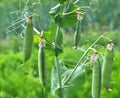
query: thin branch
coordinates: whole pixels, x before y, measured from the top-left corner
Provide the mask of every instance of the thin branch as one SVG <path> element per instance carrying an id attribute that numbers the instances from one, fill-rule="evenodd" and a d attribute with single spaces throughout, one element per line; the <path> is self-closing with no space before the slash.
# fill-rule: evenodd
<path id="1" fill-rule="evenodd" d="M 77 64 L 71 73 L 63 83 L 63 85 L 69 81 L 76 70 L 81 63 L 85 56 L 88 54 L 89 50 L 91 50 L 92 47 L 103 37 L 105 36 L 101 35 L 89 48 L 85 51 L 80 60 L 79 60 Z"/>

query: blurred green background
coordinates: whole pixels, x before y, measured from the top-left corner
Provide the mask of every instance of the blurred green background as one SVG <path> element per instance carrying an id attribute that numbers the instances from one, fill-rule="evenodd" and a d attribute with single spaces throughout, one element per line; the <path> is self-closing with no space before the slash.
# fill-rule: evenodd
<path id="1" fill-rule="evenodd" d="M 37 61 L 38 46 L 39 45 L 35 44 L 33 54 L 31 59 L 24 65 L 26 66 L 21 67 L 20 64 L 22 64 L 22 60 L 23 38 L 21 38 L 20 34 L 22 30 L 21 29 L 21 28 L 15 30 L 8 33 L 7 27 L 11 26 L 11 23 L 18 18 L 21 13 L 17 13 L 20 9 L 24 8 L 26 0 L 0 0 L 0 10 L 1 14 L 0 19 L 0 28 L 1 26 L 0 33 L 0 98 L 43 98 L 42 90 L 41 87 L 42 87 L 39 82 L 38 76 Z M 120 56 L 120 31 L 119 33 L 120 27 L 120 4 L 119 0 L 98 0 L 98 2 L 96 6 L 90 9 L 86 9 L 85 11 L 85 15 L 84 19 L 82 23 L 82 35 L 81 40 L 79 44 L 79 46 L 85 49 L 93 42 L 102 34 L 105 34 L 112 39 L 115 45 L 115 59 L 112 76 L 111 87 L 114 90 L 111 92 L 106 92 L 102 87 L 101 98 L 119 98 L 120 86 L 120 66 L 119 68 L 120 60 L 119 62 Z M 66 47 L 63 54 L 61 54 L 60 59 L 62 59 L 64 63 L 70 65 L 70 66 L 76 64 L 80 57 L 80 51 L 76 51 L 76 52 L 72 49 L 73 45 L 73 38 L 74 30 L 69 29 L 68 32 L 64 33 L 64 47 Z M 30 9 L 30 11 L 38 13 L 40 15 L 42 23 L 44 29 L 47 30 L 50 20 L 49 11 L 51 7 L 56 6 L 54 5 L 58 3 L 58 0 L 41 0 L 40 4 L 39 4 L 34 8 L 39 10 L 33 10 L 34 7 Z M 87 69 L 86 74 L 86 81 L 84 87 L 84 89 L 80 90 L 82 91 L 77 93 L 76 98 L 91 98 L 91 73 L 92 75 L 91 69 Z M 51 51 L 47 51 L 47 70 L 48 77 L 47 92 L 50 92 L 50 79 L 51 69 L 54 65 L 55 66 L 53 53 Z M 89 6 L 91 1 L 87 0 L 80 0 L 79 6 Z M 40 0 L 27 0 L 29 1 L 28 6 L 32 4 L 34 1 L 34 3 Z M 48 98 L 56 98 L 56 96 L 51 95 L 53 94 L 48 93 Z M 100 40 L 99 44 L 104 46 L 104 40 Z M 12 29 L 13 29 L 17 26 L 13 26 Z M 18 27 L 21 24 L 17 24 Z M 73 62 L 70 61 L 75 61 Z"/>

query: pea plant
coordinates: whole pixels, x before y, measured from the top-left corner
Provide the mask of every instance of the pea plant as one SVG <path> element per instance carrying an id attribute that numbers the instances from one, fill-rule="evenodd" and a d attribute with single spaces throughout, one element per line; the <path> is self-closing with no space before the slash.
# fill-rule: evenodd
<path id="1" fill-rule="evenodd" d="M 81 30 L 82 25 L 81 24 L 84 17 L 85 12 L 84 9 L 89 8 L 91 7 L 83 6 L 80 7 L 76 4 L 80 1 L 79 0 L 75 1 L 76 0 L 59 0 L 59 3 L 53 7 L 51 9 L 49 13 L 51 17 L 51 20 L 48 29 L 48 31 L 43 30 L 41 25 L 40 24 L 37 26 L 41 26 L 41 30 L 37 30 L 34 25 L 33 18 L 35 19 L 40 17 L 39 14 L 35 13 L 30 13 L 25 10 L 24 15 L 26 20 L 24 20 L 26 24 L 22 24 L 22 28 L 23 26 L 25 31 L 24 33 L 23 56 L 23 66 L 30 58 L 32 53 L 35 37 L 33 36 L 35 36 L 39 37 L 38 46 L 39 46 L 38 53 L 38 69 L 39 79 L 42 86 L 43 92 L 44 95 L 46 92 L 47 75 L 46 62 L 46 57 L 47 51 L 53 51 L 55 59 L 55 67 L 52 68 L 51 75 L 51 93 L 58 96 L 58 98 L 73 98 L 77 91 L 79 91 L 84 84 L 85 82 L 84 75 L 85 77 L 85 69 L 87 68 L 91 68 L 91 66 L 93 70 L 92 73 L 92 83 L 91 94 L 92 98 L 100 98 L 101 85 L 103 85 L 107 92 L 108 91 L 113 91 L 110 87 L 110 83 L 112 71 L 112 68 L 114 60 L 114 50 L 113 52 L 114 45 L 111 39 L 110 39 L 104 35 L 102 35 L 99 37 L 86 49 L 81 57 L 74 67 L 75 68 L 67 68 L 59 58 L 59 54 L 64 53 L 63 51 L 65 48 L 63 44 L 63 40 L 65 40 L 63 36 L 63 32 L 62 32 L 64 28 L 71 28 L 76 26 L 76 30 L 73 37 L 74 40 L 73 45 L 74 45 L 72 49 L 78 50 L 80 40 L 82 31 Z M 96 49 L 95 45 L 102 39 L 106 39 L 107 43 L 108 42 L 105 48 L 105 55 L 101 56 L 100 51 Z M 92 0 L 90 4 L 95 3 L 95 0 Z"/>

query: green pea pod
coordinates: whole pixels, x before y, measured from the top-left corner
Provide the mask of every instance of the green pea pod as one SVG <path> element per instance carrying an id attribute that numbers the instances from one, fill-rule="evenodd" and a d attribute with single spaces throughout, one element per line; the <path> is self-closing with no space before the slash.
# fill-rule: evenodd
<path id="1" fill-rule="evenodd" d="M 24 38 L 24 43 L 23 50 L 23 54 L 24 58 L 23 59 L 23 63 L 27 62 L 26 61 L 30 59 L 32 53 L 33 43 L 33 39 L 34 33 L 32 21 L 32 17 L 31 17 L 29 18 L 28 18 L 26 30 Z"/>
<path id="2" fill-rule="evenodd" d="M 80 40 L 81 30 L 81 20 L 78 20 L 76 30 L 74 36 L 74 49 L 77 49 L 77 46 Z"/>
<path id="3" fill-rule="evenodd" d="M 92 81 L 92 98 L 100 98 L 100 94 L 101 84 L 101 70 L 100 63 L 98 58 L 98 54 L 94 53 L 96 54 L 93 55 L 97 57 L 94 57 L 93 64 L 93 68 Z"/>
<path id="4" fill-rule="evenodd" d="M 114 55 L 113 48 L 114 46 L 112 42 L 109 42 L 107 46 L 106 52 L 103 64 L 102 69 L 102 83 L 104 87 L 105 87 L 107 91 L 112 91 L 111 87 L 110 89 L 110 84 L 112 72 L 112 68 L 114 59 Z"/>
<path id="5" fill-rule="evenodd" d="M 44 88 L 46 84 L 46 70 L 45 57 L 45 53 L 44 49 L 45 45 L 44 40 L 42 37 L 40 40 L 39 46 L 38 59 L 38 64 L 39 76 L 40 82 L 43 86 Z"/>

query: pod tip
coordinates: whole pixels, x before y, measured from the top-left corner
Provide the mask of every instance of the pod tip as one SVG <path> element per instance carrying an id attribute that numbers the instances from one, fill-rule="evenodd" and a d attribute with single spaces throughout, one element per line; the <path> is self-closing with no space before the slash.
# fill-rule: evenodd
<path id="1" fill-rule="evenodd" d="M 76 51 L 77 50 L 77 46 L 76 45 L 73 47 Z"/>
<path id="2" fill-rule="evenodd" d="M 106 91 L 111 92 L 113 90 L 110 88 L 106 88 Z"/>

